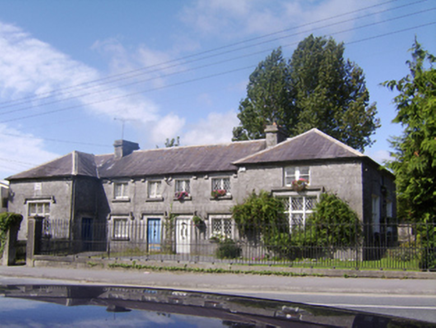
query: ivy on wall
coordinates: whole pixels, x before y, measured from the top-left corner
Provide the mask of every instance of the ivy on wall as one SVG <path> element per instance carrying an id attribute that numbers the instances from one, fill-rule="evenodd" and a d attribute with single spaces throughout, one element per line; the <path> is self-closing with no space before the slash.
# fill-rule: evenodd
<path id="1" fill-rule="evenodd" d="M 6 235 L 11 226 L 20 225 L 23 218 L 21 214 L 12 213 L 6 212 L 0 214 L 0 256 L 2 256 L 6 240 Z"/>

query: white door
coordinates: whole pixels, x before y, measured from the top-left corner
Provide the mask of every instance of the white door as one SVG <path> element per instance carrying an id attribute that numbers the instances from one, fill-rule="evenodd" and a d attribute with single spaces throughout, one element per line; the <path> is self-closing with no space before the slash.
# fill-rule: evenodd
<path id="1" fill-rule="evenodd" d="M 190 252 L 190 245 L 191 219 L 189 218 L 182 218 L 178 217 L 176 220 L 176 253 L 179 254 L 189 254 Z"/>

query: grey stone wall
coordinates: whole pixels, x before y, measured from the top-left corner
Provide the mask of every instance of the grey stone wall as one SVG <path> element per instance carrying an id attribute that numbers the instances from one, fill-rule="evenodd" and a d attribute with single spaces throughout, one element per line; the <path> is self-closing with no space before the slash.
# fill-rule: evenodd
<path id="1" fill-rule="evenodd" d="M 357 162 L 327 162 L 325 163 L 305 163 L 284 165 L 279 167 L 275 166 L 262 166 L 246 167 L 244 172 L 239 172 L 238 187 L 238 191 L 236 201 L 240 203 L 254 190 L 258 192 L 262 190 L 270 191 L 276 189 L 285 191 L 284 184 L 284 167 L 289 166 L 310 166 L 310 185 L 309 189 L 323 190 L 337 194 L 339 197 L 348 202 L 352 209 L 355 210 L 359 217 L 363 220 L 362 185 L 361 163 Z M 289 192 L 292 189 L 288 188 Z"/>
<path id="2" fill-rule="evenodd" d="M 112 215 L 124 215 L 131 214 L 134 219 L 139 219 L 148 214 L 164 215 L 170 213 L 181 215 L 193 215 L 194 213 L 204 219 L 211 213 L 230 213 L 230 209 L 235 203 L 235 199 L 238 193 L 238 179 L 236 174 L 232 172 L 227 173 L 206 175 L 185 175 L 173 176 L 169 179 L 162 176 L 149 177 L 142 179 L 135 179 L 104 181 L 103 184 L 104 193 L 107 194 L 109 210 Z M 217 199 L 211 197 L 212 186 L 211 188 L 212 179 L 217 177 L 230 178 L 231 188 L 231 196 L 227 196 Z M 175 180 L 182 179 L 190 180 L 191 197 L 184 200 L 178 200 L 175 196 Z M 160 181 L 162 186 L 162 199 L 150 199 L 148 196 L 148 181 Z M 114 199 L 114 183 L 123 181 L 128 183 L 128 198 L 121 200 Z"/>
<path id="3" fill-rule="evenodd" d="M 9 201 L 8 210 L 23 215 L 23 220 L 19 231 L 18 238 L 20 240 L 27 240 L 27 228 L 28 206 L 29 202 L 36 201 L 50 202 L 50 219 L 61 220 L 69 220 L 71 211 L 70 205 L 71 203 L 71 188 L 72 184 L 70 179 L 61 179 L 59 180 L 40 181 L 42 180 L 12 181 L 10 184 L 11 195 Z"/>

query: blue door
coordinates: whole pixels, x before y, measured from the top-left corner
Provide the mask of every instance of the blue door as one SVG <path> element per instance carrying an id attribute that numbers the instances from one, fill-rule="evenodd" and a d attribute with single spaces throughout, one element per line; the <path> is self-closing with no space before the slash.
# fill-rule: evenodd
<path id="1" fill-rule="evenodd" d="M 148 250 L 151 251 L 160 251 L 161 247 L 161 220 L 158 218 L 149 218 L 148 221 L 147 229 L 148 233 L 147 232 Z"/>

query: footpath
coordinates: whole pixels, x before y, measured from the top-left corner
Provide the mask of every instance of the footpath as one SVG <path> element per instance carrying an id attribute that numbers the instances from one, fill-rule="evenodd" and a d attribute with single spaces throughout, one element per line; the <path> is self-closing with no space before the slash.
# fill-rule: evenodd
<path id="1" fill-rule="evenodd" d="M 411 295 L 436 295 L 436 275 L 432 273 L 417 275 L 412 279 L 399 278 L 394 276 L 389 278 L 355 278 L 316 276 L 280 276 L 270 275 L 215 273 L 197 273 L 154 271 L 145 269 L 121 269 L 54 267 L 0 266 L 0 284 L 11 284 L 11 281 L 18 281 L 23 277 L 40 284 L 42 279 L 48 284 L 92 284 L 119 285 L 206 291 L 215 292 L 238 291 L 288 293 L 339 293 L 362 294 Z"/>

